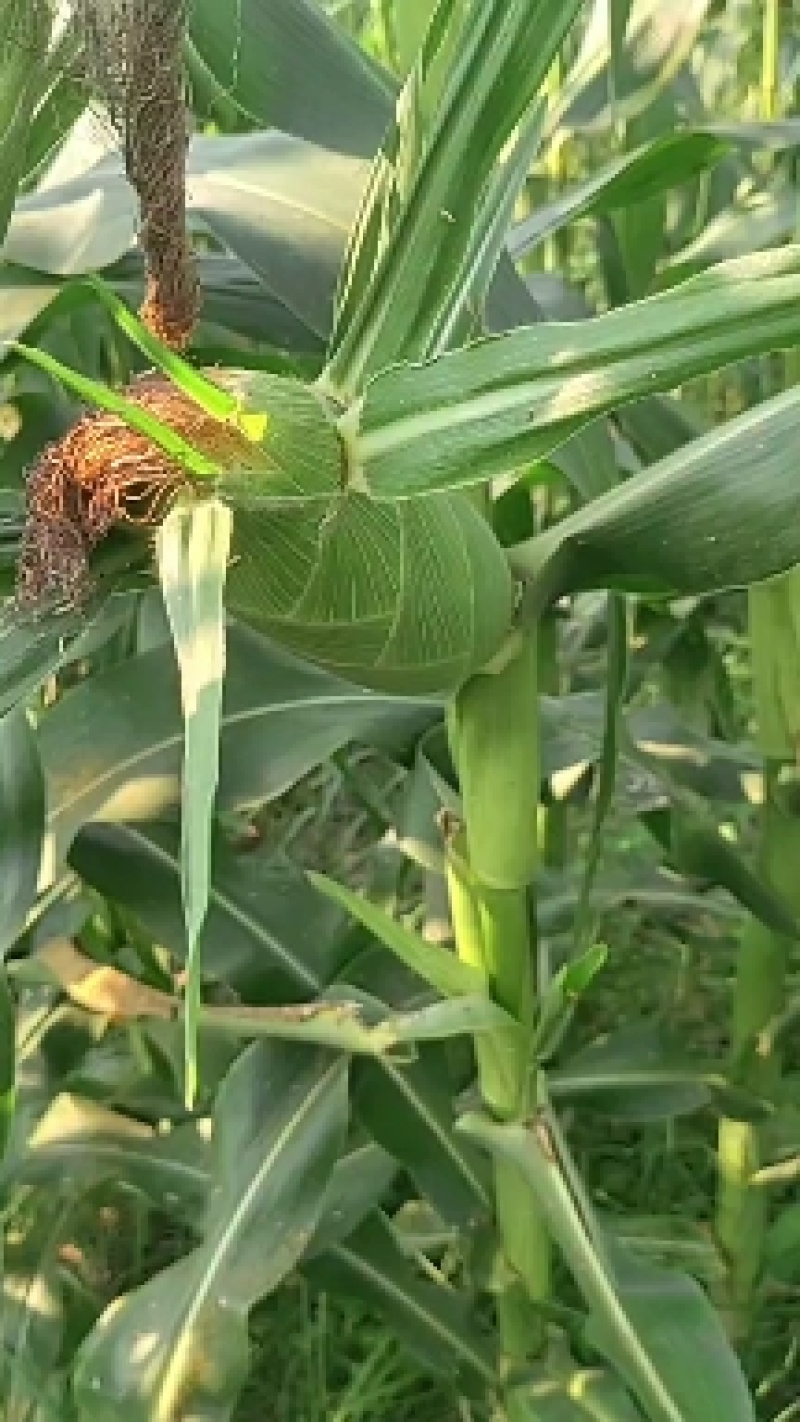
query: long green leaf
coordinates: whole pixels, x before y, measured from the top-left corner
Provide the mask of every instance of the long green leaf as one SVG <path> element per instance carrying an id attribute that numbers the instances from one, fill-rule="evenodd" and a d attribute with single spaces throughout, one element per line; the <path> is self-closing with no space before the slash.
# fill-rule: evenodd
<path id="1" fill-rule="evenodd" d="M 255 1302 L 273 1289 L 298 1260 L 318 1220 L 345 1130 L 347 1105 L 345 1060 L 288 1045 L 266 1047 L 260 1044 L 250 1048 L 234 1066 L 221 1093 L 215 1115 L 216 1166 L 202 1242 L 197 1249 L 105 1313 L 80 1351 L 74 1374 L 74 1390 L 81 1417 L 86 1422 L 106 1422 L 112 1410 L 134 1422 L 181 1422 L 191 1414 L 222 1422 L 231 1415 L 248 1363 L 247 1316 Z"/>
<path id="2" fill-rule="evenodd" d="M 738 1361 L 711 1306 L 696 1283 L 685 1276 L 639 1264 L 620 1253 L 615 1267 L 608 1244 L 600 1241 L 584 1219 L 552 1147 L 543 1145 L 541 1135 L 520 1125 L 498 1123 L 472 1115 L 460 1123 L 467 1135 L 519 1168 L 591 1311 L 591 1340 L 613 1362 L 639 1400 L 650 1422 L 708 1422 L 712 1416 L 731 1422 L 754 1422 L 755 1412 Z"/>
<path id="3" fill-rule="evenodd" d="M 41 1193 L 54 1190 L 69 1178 L 82 1193 L 101 1181 L 124 1179 L 131 1188 L 139 1191 L 160 1209 L 184 1219 L 205 1205 L 211 1170 L 210 1148 L 200 1131 L 192 1122 L 163 1134 L 133 1118 L 67 1092 L 56 1096 L 16 1155 L 8 1161 L 2 1177 L 4 1189 L 19 1183 L 35 1186 Z"/>
<path id="4" fill-rule="evenodd" d="M 0 1161 L 5 1157 L 14 1126 L 17 1087 L 16 1003 L 10 986 L 7 972 L 3 968 L 0 972 Z"/>
<path id="5" fill-rule="evenodd" d="M 49 677 L 69 662 L 74 655 L 79 635 L 97 639 L 95 647 L 119 628 L 121 609 L 116 599 L 108 598 L 109 584 L 102 579 L 95 594 L 81 610 L 71 609 L 55 612 L 43 618 L 21 617 L 12 606 L 7 605 L 0 614 L 0 714 L 4 714 L 29 699 Z"/>
<path id="6" fill-rule="evenodd" d="M 65 1197 L 52 1191 L 26 1218 L 17 1216 L 4 1241 L 2 1290 L 0 1294 L 0 1381 L 4 1410 L 9 1418 L 23 1422 L 56 1422 L 64 1415 L 66 1390 L 58 1363 L 68 1323 L 61 1253 L 66 1240 L 75 1237 L 79 1206 L 74 1192 Z"/>
<path id="7" fill-rule="evenodd" d="M 370 1213 L 378 1207 L 391 1186 L 397 1171 L 396 1163 L 388 1154 L 372 1143 L 366 1143 L 355 1147 L 339 1158 L 332 1173 L 316 1229 L 308 1245 L 304 1260 L 311 1261 L 318 1255 L 347 1239 Z"/>
<path id="8" fill-rule="evenodd" d="M 689 131 L 659 137 L 613 160 L 590 177 L 567 189 L 551 202 L 543 204 L 513 229 L 509 239 L 509 251 L 518 258 L 539 245 L 554 232 L 587 213 L 607 213 L 633 206 L 683 183 L 711 167 L 726 150 L 727 145 L 720 137 L 700 131 Z"/>
<path id="9" fill-rule="evenodd" d="M 548 1074 L 548 1086 L 554 1101 L 581 1102 L 584 1109 L 597 1111 L 600 1115 L 625 1120 L 665 1120 L 698 1110 L 707 1105 L 714 1089 L 725 1085 L 721 1072 L 689 1055 L 682 1045 L 668 1039 L 656 1023 L 631 1020 L 606 1036 L 564 1057 Z"/>
<path id="10" fill-rule="evenodd" d="M 357 423 L 352 412 L 343 423 L 353 467 L 375 497 L 394 499 L 480 482 L 544 456 L 598 414 L 641 396 L 670 389 L 697 374 L 717 369 L 737 359 L 800 341 L 800 246 L 725 263 L 668 292 L 584 322 L 561 325 L 544 323 L 450 353 L 427 365 L 399 367 L 377 376 L 368 386 Z"/>
<path id="11" fill-rule="evenodd" d="M 796 520 L 797 496 L 793 450 L 800 431 L 800 391 L 793 389 L 710 432 L 573 514 L 539 538 L 515 548 L 511 559 L 518 574 L 533 580 L 532 602 L 540 606 L 567 590 L 603 586 L 673 595 L 701 594 L 760 582 L 800 562 L 800 528 Z"/>
<path id="12" fill-rule="evenodd" d="M 14 204 L 18 184 L 23 176 L 29 127 L 43 88 L 51 28 L 51 15 L 49 5 L 23 0 L 0 0 L 0 243 L 5 233 Z"/>
<path id="13" fill-rule="evenodd" d="M 450 951 L 429 943 L 385 912 L 382 908 L 324 875 L 310 871 L 308 877 L 315 887 L 338 903 L 363 925 L 410 969 L 445 997 L 474 994 L 484 988 L 484 980 L 478 971 L 461 961 Z"/>
<path id="14" fill-rule="evenodd" d="M 232 107 L 240 121 L 259 129 L 275 128 L 339 151 L 371 157 L 381 139 L 391 110 L 392 84 L 313 0 L 239 0 L 236 5 L 219 5 L 216 0 L 193 0 L 189 18 L 189 71 L 195 91 L 195 106 L 214 117 Z"/>
<path id="15" fill-rule="evenodd" d="M 200 940 L 210 899 L 212 826 L 219 773 L 219 743 L 225 658 L 225 613 L 223 597 L 232 526 L 231 510 L 217 500 L 203 500 L 193 506 L 176 506 L 159 527 L 156 542 L 159 576 L 180 673 L 184 742 L 181 799 L 182 815 L 181 882 L 187 939 L 187 970 L 185 1007 L 187 1104 L 192 1107 L 197 1091 L 197 1028 L 201 988 Z"/>

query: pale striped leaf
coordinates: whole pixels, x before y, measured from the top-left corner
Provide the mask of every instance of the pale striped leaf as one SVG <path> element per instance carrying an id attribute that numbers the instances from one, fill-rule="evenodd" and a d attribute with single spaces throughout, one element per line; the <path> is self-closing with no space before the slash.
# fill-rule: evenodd
<path id="1" fill-rule="evenodd" d="M 219 772 L 219 747 L 225 655 L 225 615 L 223 597 L 232 524 L 230 508 L 216 500 L 203 500 L 193 505 L 176 507 L 159 528 L 156 542 L 159 576 L 179 666 L 184 727 L 184 755 L 181 798 L 182 814 L 181 879 L 187 938 L 186 1027 L 186 1103 L 193 1104 L 197 1088 L 197 1024 L 201 985 L 200 940 L 210 898 L 212 825 Z"/>

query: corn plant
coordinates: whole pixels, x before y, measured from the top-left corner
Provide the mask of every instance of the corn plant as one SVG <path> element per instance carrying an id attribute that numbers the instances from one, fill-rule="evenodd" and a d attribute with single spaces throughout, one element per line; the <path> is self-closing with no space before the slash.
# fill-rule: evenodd
<path id="1" fill-rule="evenodd" d="M 692 87 L 691 58 L 721 10 L 580 0 L 445 0 L 349 8 L 337 23 L 309 0 L 197 0 L 177 24 L 161 0 L 95 7 L 84 0 L 60 31 L 46 6 L 0 0 L 0 108 L 12 123 L 0 167 L 0 210 L 9 216 L 1 269 L 6 392 L 26 439 L 9 441 L 2 535 L 10 598 L 2 620 L 4 1195 L 9 1223 L 2 1370 L 10 1417 L 231 1418 L 249 1369 L 248 1323 L 257 1303 L 297 1272 L 328 1292 L 356 1293 L 442 1379 L 464 1415 L 512 1422 L 707 1422 L 756 1418 L 743 1360 L 771 1262 L 797 1232 L 793 1208 L 770 1220 L 764 1183 L 787 1177 L 796 1127 L 779 1046 L 795 1016 L 785 982 L 798 922 L 792 868 L 796 826 L 794 573 L 800 559 L 794 453 L 800 400 L 792 382 L 701 430 L 671 393 L 735 365 L 742 379 L 800 341 L 800 248 L 789 240 L 707 261 L 703 244 L 730 207 L 732 177 L 757 181 L 769 153 L 773 177 L 798 135 L 778 118 L 780 30 L 776 7 L 764 35 L 762 122 L 711 122 Z M 621 798 L 649 832 L 671 874 L 657 882 L 693 913 L 732 910 L 744 922 L 728 1049 L 706 1059 L 669 1049 L 633 1021 L 591 1047 L 572 1035 L 615 953 L 613 916 L 599 934 L 608 818 Z M 679 1267 L 680 1249 L 599 1209 L 573 1143 L 583 1110 L 720 1119 L 714 1232 L 693 1235 L 709 1279 Z M 697 710 L 687 651 L 702 641 L 703 674 L 713 662 L 701 608 L 748 588 L 759 751 L 728 739 Z M 334 785 L 352 795 L 380 845 L 364 884 L 364 854 L 296 857 L 269 814 L 292 787 Z M 139 1271 L 123 1297 L 84 1285 L 81 1200 L 141 1229 L 143 1220 L 179 1221 L 183 1233 L 164 1268 Z M 98 83 L 125 139 L 125 171 L 112 151 L 75 159 L 86 82 Z M 599 240 L 586 294 L 598 303 L 551 319 L 576 255 L 578 219 L 591 220 Z M 601 696 L 579 685 L 581 657 L 569 656 L 563 623 L 592 607 Z M 756 785 L 762 846 L 757 857 L 734 841 L 722 805 Z M 653 707 L 633 699 L 655 664 L 676 706 L 667 731 L 653 730 Z M 564 137 L 596 145 L 603 161 L 570 176 Z M 180 60 L 199 133 L 186 156 Z M 691 121 L 665 135 L 670 105 L 682 94 Z M 376 787 L 356 746 L 369 747 L 386 774 Z M 167 127 L 148 124 L 148 103 L 167 105 Z M 25 441 L 47 401 L 52 427 Z"/>

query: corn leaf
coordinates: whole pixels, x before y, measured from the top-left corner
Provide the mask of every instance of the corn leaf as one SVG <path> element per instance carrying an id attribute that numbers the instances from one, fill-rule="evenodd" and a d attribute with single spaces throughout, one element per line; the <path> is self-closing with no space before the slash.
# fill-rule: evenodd
<path id="1" fill-rule="evenodd" d="M 104 1422 L 113 1413 L 121 1412 L 132 1422 L 182 1422 L 188 1415 L 228 1418 L 248 1367 L 247 1315 L 257 1300 L 272 1291 L 300 1257 L 321 1213 L 328 1183 L 344 1137 L 347 1114 L 346 1059 L 292 1045 L 258 1043 L 247 1050 L 232 1067 L 218 1099 L 214 1123 L 216 1161 L 201 1243 L 193 1252 L 108 1309 L 81 1349 L 74 1373 L 75 1396 L 83 1422 Z"/>
<path id="2" fill-rule="evenodd" d="M 482 0 L 471 6 L 462 0 L 439 0 L 419 56 L 398 101 L 396 121 L 376 162 L 345 261 L 327 376 L 333 388 L 351 394 L 360 389 L 366 377 L 392 361 L 428 354 L 432 332 L 453 326 L 471 286 L 463 280 L 464 256 L 471 246 L 474 211 L 481 209 L 494 166 L 536 95 L 552 59 L 579 8 L 580 0 Z"/>
<path id="3" fill-rule="evenodd" d="M 477 483 L 545 456 L 595 416 L 642 396 L 668 390 L 696 375 L 719 368 L 741 357 L 800 342 L 800 245 L 724 263 L 666 293 L 580 323 L 544 323 L 480 342 L 427 364 L 399 366 L 376 377 L 367 388 L 357 430 L 351 435 L 353 464 L 375 498 L 394 499 Z"/>
<path id="4" fill-rule="evenodd" d="M 754 1422 L 755 1414 L 741 1369 L 712 1307 L 697 1284 L 686 1276 L 638 1263 L 612 1247 L 584 1217 L 550 1144 L 546 1149 L 537 1132 L 515 1124 L 500 1124 L 472 1115 L 459 1122 L 466 1134 L 497 1156 L 514 1164 L 523 1174 L 552 1235 L 558 1245 L 589 1308 L 591 1340 L 617 1368 L 642 1405 L 650 1422 L 707 1422 L 713 1415 L 735 1422 Z"/>
<path id="5" fill-rule="evenodd" d="M 569 589 L 605 586 L 675 595 L 699 594 L 757 583 L 800 562 L 800 532 L 795 452 L 800 424 L 800 391 L 794 388 L 705 435 L 569 516 L 563 523 L 514 550 L 512 560 L 521 576 L 533 579 L 532 603 L 541 604 Z"/>

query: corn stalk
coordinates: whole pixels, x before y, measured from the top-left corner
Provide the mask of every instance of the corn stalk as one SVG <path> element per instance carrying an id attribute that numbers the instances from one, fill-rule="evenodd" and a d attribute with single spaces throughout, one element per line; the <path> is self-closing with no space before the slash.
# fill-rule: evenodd
<path id="1" fill-rule="evenodd" d="M 781 895 L 790 911 L 800 919 L 800 881 L 796 872 L 800 850 L 800 787 L 797 768 L 800 727 L 798 716 L 798 669 L 800 665 L 800 573 L 793 571 L 775 582 L 749 590 L 749 622 L 758 744 L 764 757 L 764 789 L 760 828 L 760 871 L 765 881 Z M 754 1121 L 722 1119 L 719 1126 L 717 1234 L 728 1263 L 728 1282 L 724 1304 L 733 1336 L 746 1336 L 753 1322 L 769 1217 L 767 1194 L 754 1177 L 763 1163 L 762 1128 Z M 781 1079 L 781 1054 L 771 1028 L 784 1003 L 788 958 L 793 941 L 754 919 L 746 924 L 739 950 L 731 1023 L 731 1074 L 735 1081 L 770 1100 L 775 1098 Z M 765 0 L 763 12 L 761 116 L 766 122 L 779 117 L 780 0 Z"/>

